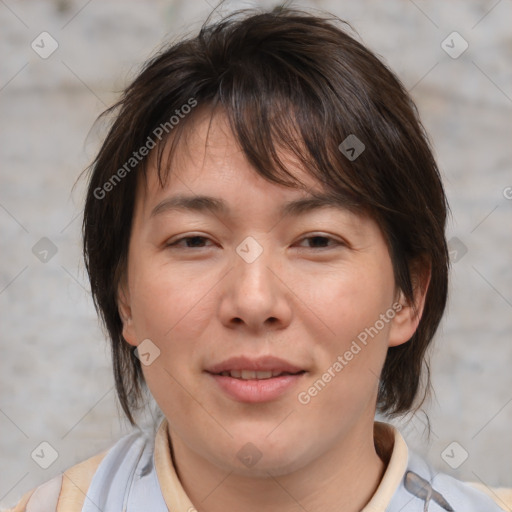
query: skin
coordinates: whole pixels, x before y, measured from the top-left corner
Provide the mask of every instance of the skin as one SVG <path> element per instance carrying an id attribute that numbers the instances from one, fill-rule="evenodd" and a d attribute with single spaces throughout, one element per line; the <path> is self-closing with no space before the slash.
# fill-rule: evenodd
<path id="1" fill-rule="evenodd" d="M 150 390 L 169 422 L 174 461 L 181 483 L 198 511 L 214 512 L 227 510 L 334 511 L 358 511 L 371 499 L 386 468 L 374 448 L 373 429 L 378 380 L 388 347 L 407 342 L 417 328 L 429 279 L 424 279 L 416 292 L 417 315 L 395 288 L 391 258 L 379 227 L 371 218 L 331 206 L 299 216 L 279 217 L 278 208 L 285 202 L 307 196 L 309 190 L 321 190 L 320 184 L 287 159 L 290 169 L 308 188 L 288 188 L 265 180 L 255 172 L 238 147 L 221 112 L 214 116 L 204 148 L 210 117 L 199 113 L 187 131 L 186 145 L 180 145 L 167 184 L 159 187 L 154 161 L 149 162 L 147 185 L 138 187 L 126 277 L 118 293 L 125 341 L 134 346 L 149 338 L 160 350 L 160 356 L 142 370 Z M 261 403 L 239 403 L 222 392 L 203 369 L 208 365 L 242 353 L 251 357 L 272 354 L 306 370 L 298 385 L 271 402 Z M 349 347 L 358 334 L 374 324 L 397 301 L 402 301 L 403 309 L 305 406 L 297 400 L 298 393 L 308 389 Z M 233 211 L 230 216 L 204 212 L 166 211 L 151 217 L 152 209 L 164 199 L 178 193 L 205 194 L 224 199 Z M 237 254 L 236 247 L 249 235 L 258 241 L 264 252 L 250 264 Z M 253 467 L 246 467 L 236 456 L 249 441 L 263 455 Z M 185 236 L 201 236 L 206 238 L 181 242 L 176 246 L 165 245 Z M 314 236 L 331 237 L 315 241 Z"/>

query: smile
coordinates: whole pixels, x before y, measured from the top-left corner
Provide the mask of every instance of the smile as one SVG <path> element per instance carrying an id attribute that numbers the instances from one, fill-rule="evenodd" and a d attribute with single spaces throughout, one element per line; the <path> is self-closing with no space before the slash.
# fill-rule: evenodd
<path id="1" fill-rule="evenodd" d="M 232 370 L 230 371 L 224 371 L 218 374 L 206 373 L 213 381 L 213 389 L 228 398 L 237 402 L 248 403 L 256 403 L 271 402 L 283 397 L 297 388 L 307 372 L 303 371 L 295 373 L 290 373 L 279 371 Z"/>
<path id="2" fill-rule="evenodd" d="M 225 360 L 208 366 L 205 370 L 206 375 L 213 380 L 214 385 L 213 389 L 232 400 L 247 403 L 258 403 L 276 400 L 292 390 L 304 377 L 307 372 L 303 367 L 279 357 L 269 355 L 259 356 L 245 354 L 231 357 Z"/>
<path id="3" fill-rule="evenodd" d="M 247 380 L 264 380 L 273 378 L 278 377 L 284 375 L 295 375 L 302 372 L 292 373 L 279 370 L 258 371 L 250 370 L 233 370 L 229 371 L 223 371 L 218 375 L 226 376 L 238 379 Z"/>

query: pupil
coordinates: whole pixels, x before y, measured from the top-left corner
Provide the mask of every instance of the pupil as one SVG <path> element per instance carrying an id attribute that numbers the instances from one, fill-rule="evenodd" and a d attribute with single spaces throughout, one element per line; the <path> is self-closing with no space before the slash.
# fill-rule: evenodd
<path id="1" fill-rule="evenodd" d="M 317 241 L 315 242 L 322 241 L 320 242 L 320 246 L 325 246 L 325 242 L 328 240 L 324 237 L 320 236 L 313 236 L 315 237 L 311 237 L 311 241 Z M 315 243 L 312 243 L 315 247 L 319 245 L 319 244 Z"/>
<path id="2" fill-rule="evenodd" d="M 191 246 L 195 247 L 202 244 L 202 237 L 198 236 L 193 236 L 195 237 L 189 237 L 188 241 L 188 245 Z M 193 243 L 193 241 L 199 242 L 200 243 Z"/>

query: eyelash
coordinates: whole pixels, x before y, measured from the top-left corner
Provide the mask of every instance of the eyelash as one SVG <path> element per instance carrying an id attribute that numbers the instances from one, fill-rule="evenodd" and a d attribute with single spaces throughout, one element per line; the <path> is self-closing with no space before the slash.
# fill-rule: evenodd
<path id="1" fill-rule="evenodd" d="M 200 235 L 191 236 L 183 237 L 171 243 L 166 244 L 166 247 L 171 248 L 179 248 L 177 244 L 183 241 L 195 239 L 209 240 L 208 238 Z M 311 236 L 302 238 L 300 241 L 301 242 L 305 240 L 317 239 L 321 239 L 331 241 L 335 243 L 335 246 L 341 246 L 346 244 L 333 238 L 328 236 L 318 235 L 313 235 Z M 322 249 L 322 250 L 329 249 L 329 247 L 317 247 L 316 249 Z M 194 247 L 183 247 L 184 250 L 190 249 L 194 249 Z M 312 247 L 311 246 L 311 250 L 316 248 Z M 203 248 L 202 246 L 198 248 Z"/>

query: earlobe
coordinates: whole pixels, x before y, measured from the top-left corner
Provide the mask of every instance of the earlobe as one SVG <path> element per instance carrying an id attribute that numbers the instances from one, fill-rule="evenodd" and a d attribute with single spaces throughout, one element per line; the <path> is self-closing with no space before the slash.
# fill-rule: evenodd
<path id="1" fill-rule="evenodd" d="M 410 340 L 417 328 L 421 317 L 421 313 L 418 313 L 412 305 L 407 304 L 407 301 L 401 292 L 399 301 L 400 307 L 396 309 L 396 314 L 392 321 L 390 330 L 388 346 L 398 346 Z"/>
<path id="2" fill-rule="evenodd" d="M 123 324 L 123 328 L 122 332 L 123 336 L 127 343 L 136 346 L 136 338 L 133 325 L 132 313 L 130 303 L 129 294 L 125 291 L 124 287 L 120 287 L 118 294 L 117 300 L 118 306 L 118 311 Z"/>
<path id="3" fill-rule="evenodd" d="M 401 307 L 396 309 L 396 314 L 392 321 L 389 337 L 388 346 L 397 346 L 407 342 L 412 338 L 417 329 L 423 313 L 427 291 L 429 286 L 431 274 L 430 265 L 413 274 L 412 282 L 413 287 L 414 300 L 412 304 L 401 290 L 397 302 Z"/>

